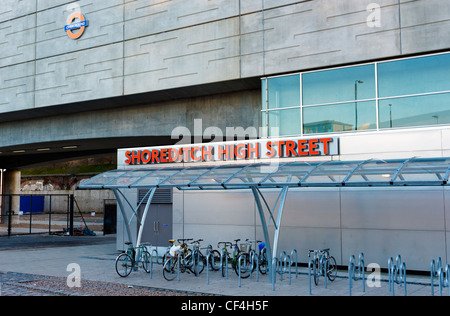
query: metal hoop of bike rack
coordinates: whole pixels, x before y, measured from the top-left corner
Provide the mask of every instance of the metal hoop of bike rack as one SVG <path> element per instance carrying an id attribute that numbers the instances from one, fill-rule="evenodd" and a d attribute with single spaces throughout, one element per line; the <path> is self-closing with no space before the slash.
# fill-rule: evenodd
<path id="1" fill-rule="evenodd" d="M 395 284 L 399 284 L 401 287 L 403 283 L 404 289 L 404 295 L 407 296 L 406 269 L 406 263 L 402 261 L 401 256 L 397 255 L 395 262 L 391 256 L 388 260 L 389 283 L 389 290 L 392 294 L 393 297 L 395 294 Z"/>
<path id="2" fill-rule="evenodd" d="M 365 275 L 365 267 L 364 254 L 361 252 L 359 256 L 358 268 L 356 268 L 355 260 L 356 260 L 354 255 L 351 255 L 350 257 L 348 269 L 349 287 L 349 293 L 350 297 L 352 295 L 353 281 L 362 280 L 363 282 L 363 292 L 365 292 L 365 284 L 366 280 Z M 356 271 L 358 271 L 358 274 L 356 274 Z"/>
<path id="3" fill-rule="evenodd" d="M 311 259 L 308 263 L 308 270 L 309 288 L 309 292 L 311 296 L 312 294 L 312 280 L 311 276 L 314 275 L 318 274 L 320 275 L 324 274 L 324 285 L 326 289 L 327 287 L 328 280 L 327 282 L 328 277 L 327 273 L 328 269 L 328 260 L 323 256 L 320 258 L 318 267 L 315 263 L 318 258 L 314 255 L 313 259 Z M 320 270 L 318 271 L 317 272 L 317 267 Z"/>
<path id="4" fill-rule="evenodd" d="M 256 270 L 257 276 L 257 281 L 259 281 L 259 258 L 257 254 L 253 249 L 250 253 L 251 266 L 250 275 L 250 279 L 252 279 L 253 270 Z"/>
<path id="5" fill-rule="evenodd" d="M 225 272 L 226 280 L 228 280 L 228 251 L 226 249 L 222 249 L 221 253 L 221 257 L 220 261 L 221 269 L 224 269 L 224 266 L 225 266 Z M 225 261 L 225 265 L 224 265 L 224 261 Z"/>
<path id="6" fill-rule="evenodd" d="M 438 257 L 437 262 L 433 259 L 431 262 L 431 295 L 434 296 L 434 279 L 437 278 L 439 283 L 439 292 L 440 296 L 442 296 L 443 290 L 443 288 L 448 287 L 449 289 L 449 296 L 450 294 L 450 267 L 448 263 L 445 267 L 445 269 L 443 266 L 441 257 Z"/>

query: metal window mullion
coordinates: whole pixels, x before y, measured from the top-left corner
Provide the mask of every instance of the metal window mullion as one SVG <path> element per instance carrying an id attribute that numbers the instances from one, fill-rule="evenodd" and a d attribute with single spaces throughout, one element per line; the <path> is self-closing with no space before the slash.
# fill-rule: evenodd
<path id="1" fill-rule="evenodd" d="M 300 128 L 301 126 L 300 132 L 301 130 L 300 134 L 303 138 L 304 133 L 303 120 L 303 75 L 304 74 L 300 73 L 300 110 Z"/>
<path id="2" fill-rule="evenodd" d="M 378 81 L 378 64 L 379 63 L 375 62 L 375 89 L 376 107 L 376 130 L 379 131 L 380 131 L 379 109 L 379 95 L 378 86 L 379 88 Z"/>

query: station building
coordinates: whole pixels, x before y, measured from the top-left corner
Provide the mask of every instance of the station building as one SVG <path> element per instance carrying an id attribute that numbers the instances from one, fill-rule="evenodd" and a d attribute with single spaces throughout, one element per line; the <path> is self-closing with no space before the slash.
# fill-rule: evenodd
<path id="1" fill-rule="evenodd" d="M 210 166 L 267 164 L 282 167 L 294 162 L 313 164 L 352 161 L 352 171 L 372 162 L 386 162 L 396 165 L 392 172 L 380 175 L 387 179 L 398 179 L 402 170 L 426 157 L 445 166 L 450 160 L 450 110 L 450 3 L 445 0 L 309 0 L 125 1 L 78 1 L 50 0 L 22 1 L 8 0 L 0 11 L 1 52 L 0 63 L 0 110 L 4 163 L 13 164 L 7 154 L 8 148 L 58 143 L 66 146 L 74 142 L 91 150 L 96 148 L 117 153 L 118 170 L 150 170 L 157 168 L 191 168 Z M 127 220 L 118 215 L 117 249 L 123 249 L 129 239 L 165 247 L 169 238 L 200 238 L 214 246 L 220 241 L 251 240 L 277 239 L 277 252 L 297 249 L 300 261 L 306 262 L 307 249 L 330 248 L 339 265 L 347 265 L 349 256 L 364 252 L 367 261 L 386 267 L 388 258 L 400 254 L 411 270 L 427 270 L 431 259 L 442 257 L 445 264 L 449 259 L 450 193 L 447 184 L 449 173 L 422 166 L 423 185 L 405 186 L 341 186 L 344 179 L 328 174 L 320 181 L 338 183 L 335 187 L 325 185 L 290 187 L 283 196 L 284 210 L 279 219 L 268 219 L 268 231 L 263 230 L 256 198 L 248 189 L 181 190 L 162 186 L 155 190 L 143 230 L 139 233 L 149 191 L 145 186 L 123 189 L 120 196 L 130 203 L 123 207 Z M 265 188 L 263 194 L 268 206 L 277 204 L 282 186 Z M 269 168 L 260 171 L 267 176 L 275 170 Z M 425 185 L 436 180 L 443 185 Z M 97 189 L 108 184 L 100 181 Z M 279 224 L 280 230 L 269 224 Z"/>

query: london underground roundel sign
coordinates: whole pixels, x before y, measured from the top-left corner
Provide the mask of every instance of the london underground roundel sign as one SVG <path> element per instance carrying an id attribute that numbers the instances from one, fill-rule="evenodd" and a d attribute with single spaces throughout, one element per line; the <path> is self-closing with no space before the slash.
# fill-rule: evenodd
<path id="1" fill-rule="evenodd" d="M 84 34 L 85 30 L 85 29 L 88 25 L 89 24 L 84 15 L 79 12 L 75 12 L 68 17 L 67 22 L 65 28 L 65 30 L 69 37 L 73 39 L 78 39 Z"/>

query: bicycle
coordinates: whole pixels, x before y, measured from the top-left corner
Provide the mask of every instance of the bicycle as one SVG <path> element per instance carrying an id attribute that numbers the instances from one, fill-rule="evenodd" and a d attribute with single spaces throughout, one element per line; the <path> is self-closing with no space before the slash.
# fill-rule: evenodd
<path id="1" fill-rule="evenodd" d="M 317 287 L 320 275 L 325 277 L 325 266 L 326 268 L 326 275 L 331 282 L 335 280 L 337 275 L 337 266 L 335 258 L 329 254 L 330 248 L 320 250 L 308 250 L 308 257 L 311 257 L 311 253 L 313 253 L 314 282 Z"/>
<path id="2" fill-rule="evenodd" d="M 193 239 L 178 239 L 179 245 L 174 245 L 174 240 L 170 241 L 172 245 L 170 248 L 169 252 L 165 254 L 165 260 L 163 266 L 163 275 L 166 280 L 169 281 L 173 280 L 178 274 L 178 273 L 191 272 L 195 273 L 195 261 L 196 261 L 193 250 L 188 248 L 186 242 Z M 198 268 L 199 274 L 203 269 L 204 265 L 203 264 Z"/>
<path id="3" fill-rule="evenodd" d="M 219 262 L 220 264 L 220 254 L 217 250 L 213 250 L 211 245 L 204 248 L 200 248 L 200 243 L 204 239 L 201 239 L 191 242 L 193 245 L 192 255 L 189 256 L 193 262 L 191 272 L 197 273 L 196 267 L 199 266 L 198 272 L 199 274 L 203 271 L 205 266 L 207 266 L 207 260 L 209 254 L 210 256 L 209 266 L 214 272 L 220 269 Z M 207 249 L 206 256 L 201 252 L 201 249 Z"/>
<path id="4" fill-rule="evenodd" d="M 146 273 L 150 273 L 150 261 L 151 256 L 146 247 L 149 244 L 142 244 L 137 247 L 133 247 L 131 242 L 127 242 L 124 244 L 128 245 L 127 251 L 121 254 L 116 258 L 115 263 L 116 271 L 120 277 L 127 277 L 133 270 L 137 270 L 139 263 L 142 263 L 142 266 Z"/>
<path id="5" fill-rule="evenodd" d="M 241 239 L 234 240 L 234 244 L 230 242 L 218 242 L 218 248 L 222 250 L 223 255 L 222 262 L 222 276 L 225 277 L 227 269 L 228 269 L 227 262 L 231 265 L 232 268 L 239 277 L 239 273 L 242 278 L 249 278 L 251 271 L 252 273 L 257 265 L 252 265 L 250 252 L 251 250 L 251 243 L 246 240 L 246 243 L 242 243 L 238 245 L 238 243 Z M 228 248 L 234 248 L 231 256 Z M 265 271 L 265 269 L 261 267 L 262 271 Z M 223 245 L 223 247 L 220 246 Z M 241 262 L 241 264 L 238 263 Z"/>
<path id="6" fill-rule="evenodd" d="M 245 278 L 249 277 L 251 273 L 253 273 L 256 268 L 256 264 L 254 261 L 254 254 L 256 251 L 252 249 L 252 243 L 258 246 L 259 253 L 257 253 L 258 267 L 260 274 L 266 274 L 268 269 L 265 244 L 261 241 L 257 240 L 252 240 L 246 239 L 246 243 L 240 244 L 240 254 L 238 255 L 236 272 L 239 276 L 239 265 L 240 267 L 241 278 Z M 244 264 L 238 264 L 241 262 Z"/>
<path id="7" fill-rule="evenodd" d="M 228 267 L 227 263 L 232 265 L 231 266 L 233 270 L 235 270 L 237 275 L 239 275 L 239 272 L 236 267 L 238 263 L 238 257 L 240 252 L 238 244 L 237 244 L 240 240 L 241 239 L 236 239 L 235 241 L 234 239 L 234 244 L 231 242 L 219 242 L 217 247 L 220 249 L 223 254 L 223 259 L 221 254 L 222 267 L 221 265 L 222 276 L 225 277 Z M 230 255 L 230 251 L 229 253 L 228 248 L 233 249 L 232 255 Z M 222 243 L 223 247 L 220 247 Z"/>

